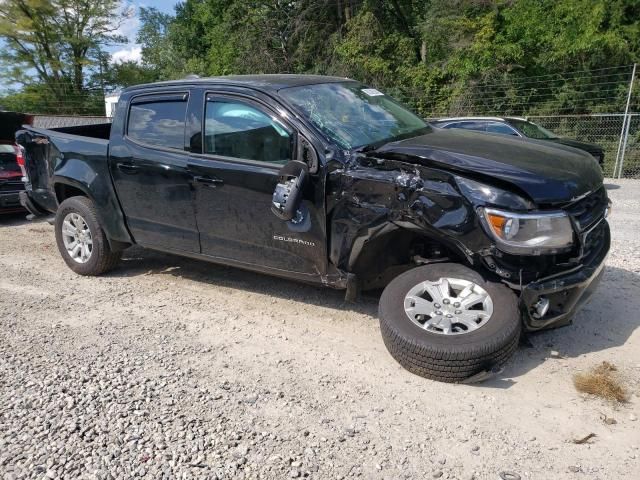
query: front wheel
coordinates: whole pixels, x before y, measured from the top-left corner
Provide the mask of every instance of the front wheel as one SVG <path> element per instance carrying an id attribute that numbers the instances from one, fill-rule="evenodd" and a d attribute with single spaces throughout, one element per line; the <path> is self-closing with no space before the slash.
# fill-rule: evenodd
<path id="1" fill-rule="evenodd" d="M 406 369 L 420 376 L 444 382 L 460 382 L 482 371 L 504 364 L 517 348 L 521 330 L 520 314 L 516 295 L 504 285 L 487 280 L 480 274 L 460 264 L 441 263 L 412 269 L 395 278 L 384 290 L 379 303 L 380 326 L 384 342 L 391 355 Z"/>
<path id="2" fill-rule="evenodd" d="M 88 197 L 75 196 L 67 199 L 61 203 L 56 213 L 55 230 L 57 246 L 65 262 L 71 270 L 81 275 L 92 276 L 100 275 L 115 267 L 121 256 L 121 252 L 112 252 L 105 234 L 99 223 L 95 207 L 92 201 Z"/>

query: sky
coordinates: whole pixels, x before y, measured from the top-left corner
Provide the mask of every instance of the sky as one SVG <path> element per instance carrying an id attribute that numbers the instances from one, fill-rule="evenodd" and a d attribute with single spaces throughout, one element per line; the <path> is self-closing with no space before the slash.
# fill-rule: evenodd
<path id="1" fill-rule="evenodd" d="M 174 14 L 174 7 L 178 0 L 157 0 L 153 1 L 131 1 L 126 4 L 134 9 L 134 15 L 124 23 L 119 29 L 119 33 L 129 39 L 129 43 L 125 45 L 113 45 L 105 48 L 112 56 L 112 62 L 118 62 L 132 60 L 139 61 L 141 56 L 141 47 L 135 41 L 136 35 L 140 25 L 139 12 L 139 7 L 154 7 L 165 13 Z"/>

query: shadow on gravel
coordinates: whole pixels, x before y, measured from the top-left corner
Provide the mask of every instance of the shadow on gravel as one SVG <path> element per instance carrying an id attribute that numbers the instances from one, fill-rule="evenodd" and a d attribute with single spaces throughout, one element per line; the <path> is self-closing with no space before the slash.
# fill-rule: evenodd
<path id="1" fill-rule="evenodd" d="M 165 274 L 207 284 L 214 288 L 218 286 L 242 290 L 338 310 L 348 310 L 377 317 L 377 306 L 379 294 L 365 293 L 358 302 L 353 303 L 344 301 L 344 291 L 313 285 L 306 284 L 240 269 L 153 251 L 137 247 L 126 250 L 119 268 L 105 275 L 113 277 L 130 277 L 154 274 Z"/>
<path id="2" fill-rule="evenodd" d="M 577 314 L 572 325 L 528 335 L 529 346 L 521 345 L 517 352 L 507 365 L 503 373 L 477 385 L 492 388 L 507 388 L 516 383 L 516 379 L 546 362 L 559 361 L 549 357 L 552 350 L 556 351 L 563 357 L 578 357 L 584 354 L 601 351 L 625 344 L 640 322 L 637 312 L 640 312 L 640 274 L 614 267 L 607 267 L 603 280 L 589 301 Z M 378 294 L 366 294 L 356 303 L 344 302 L 344 292 L 316 286 L 303 284 L 279 278 L 234 268 L 133 247 L 126 251 L 120 267 L 106 276 L 115 277 L 131 277 L 154 274 L 164 274 L 207 284 L 214 288 L 218 286 L 232 288 L 337 310 L 349 310 L 377 318 Z"/>
<path id="3" fill-rule="evenodd" d="M 5 227 L 13 226 L 17 226 L 25 224 L 30 223 L 30 221 L 26 219 L 27 214 L 26 210 L 25 212 L 11 213 L 0 213 L 0 228 Z"/>
<path id="4" fill-rule="evenodd" d="M 497 388 L 507 388 L 516 381 L 512 380 L 525 374 L 545 362 L 558 362 L 556 358 L 550 358 L 550 351 L 556 351 L 562 357 L 571 358 L 624 345 L 640 324 L 640 294 L 640 273 L 614 267 L 606 267 L 604 278 L 588 302 L 577 314 L 572 325 L 556 329 L 530 334 L 528 338 L 530 346 L 521 345 L 517 353 L 507 365 L 503 374 L 480 385 Z"/>
<path id="5" fill-rule="evenodd" d="M 609 183 L 605 183 L 604 185 L 607 190 L 616 190 L 621 188 L 620 185 Z"/>

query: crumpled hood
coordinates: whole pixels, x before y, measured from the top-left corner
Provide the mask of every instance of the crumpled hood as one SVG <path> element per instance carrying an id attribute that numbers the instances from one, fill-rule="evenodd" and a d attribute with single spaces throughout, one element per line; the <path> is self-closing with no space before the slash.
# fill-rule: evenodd
<path id="1" fill-rule="evenodd" d="M 444 129 L 432 128 L 430 132 L 420 136 L 386 144 L 369 154 L 374 156 L 389 157 L 405 162 L 458 171 L 462 174 L 478 174 L 508 182 L 524 192 L 537 204 L 562 204 L 601 187 L 603 178 L 601 170 L 596 160 L 586 152 L 554 143 L 454 129 Z"/>

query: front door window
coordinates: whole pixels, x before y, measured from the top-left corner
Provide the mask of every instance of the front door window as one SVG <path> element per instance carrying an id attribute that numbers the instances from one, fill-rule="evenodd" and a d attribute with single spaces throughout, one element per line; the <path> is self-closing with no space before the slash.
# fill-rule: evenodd
<path id="1" fill-rule="evenodd" d="M 292 136 L 288 130 L 276 120 L 263 112 L 247 104 L 231 100 L 208 100 L 206 105 L 204 153 L 221 156 L 241 159 L 277 163 L 285 163 L 291 159 L 293 153 Z"/>

